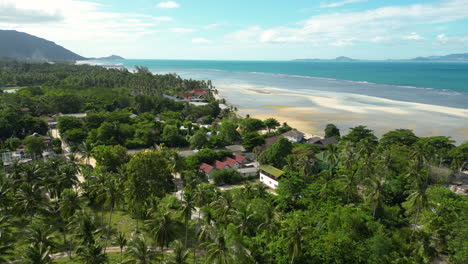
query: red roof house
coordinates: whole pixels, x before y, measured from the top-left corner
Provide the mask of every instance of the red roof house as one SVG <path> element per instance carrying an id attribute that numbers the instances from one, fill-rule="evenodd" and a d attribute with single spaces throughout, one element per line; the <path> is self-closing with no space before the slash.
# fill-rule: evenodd
<path id="1" fill-rule="evenodd" d="M 210 174 L 215 168 L 212 166 L 208 164 L 204 163 L 202 163 L 199 168 L 200 168 L 200 170 L 206 174 Z"/>
<path id="2" fill-rule="evenodd" d="M 236 153 L 234 155 L 235 159 L 239 164 L 243 164 L 247 162 L 247 159 L 243 156 Z"/>

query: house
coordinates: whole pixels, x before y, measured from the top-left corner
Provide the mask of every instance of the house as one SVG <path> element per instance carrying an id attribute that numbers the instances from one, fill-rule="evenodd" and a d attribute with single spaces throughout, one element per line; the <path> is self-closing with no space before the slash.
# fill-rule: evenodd
<path id="1" fill-rule="evenodd" d="M 314 143 L 316 145 L 317 145 L 323 149 L 327 148 L 328 145 L 333 144 L 338 144 L 338 140 L 334 137 L 330 137 L 328 138 L 322 139 Z"/>
<path id="2" fill-rule="evenodd" d="M 315 144 L 323 139 L 324 138 L 318 137 L 313 137 L 309 139 L 305 142 L 308 144 Z"/>
<path id="3" fill-rule="evenodd" d="M 269 187 L 273 189 L 276 189 L 279 185 L 279 179 L 284 173 L 283 171 L 269 165 L 261 165 L 260 167 L 259 165 L 260 175 L 260 181 Z"/>
<path id="4" fill-rule="evenodd" d="M 240 164 L 245 165 L 248 161 L 246 157 L 242 155 L 235 153 L 234 152 L 234 157 L 236 161 Z"/>
<path id="5" fill-rule="evenodd" d="M 234 157 L 227 157 L 222 160 L 223 161 L 218 160 L 214 161 L 212 165 L 204 163 L 202 163 L 199 167 L 200 171 L 201 171 L 206 174 L 210 179 L 215 170 L 226 170 L 233 169 L 239 171 L 242 176 L 244 172 L 245 177 L 249 177 L 253 174 L 253 170 L 245 170 L 241 172 L 240 170 L 244 168 L 246 163 L 248 162 L 246 158 L 243 156 L 238 154 L 234 154 Z M 178 154 L 182 154 L 184 153 L 180 153 Z"/>
<path id="6" fill-rule="evenodd" d="M 216 169 L 212 166 L 208 164 L 204 163 L 203 162 L 200 166 L 200 170 L 204 173 L 209 177 L 212 177 L 213 174 Z"/>
<path id="7" fill-rule="evenodd" d="M 237 170 L 241 175 L 244 178 L 250 178 L 257 177 L 258 175 L 258 169 L 254 167 L 244 167 L 246 168 L 241 168 Z"/>
<path id="8" fill-rule="evenodd" d="M 233 152 L 234 153 L 239 153 L 239 154 L 244 152 L 246 151 L 244 147 L 241 145 L 228 145 L 230 146 L 225 146 L 225 148 Z"/>
<path id="9" fill-rule="evenodd" d="M 294 143 L 298 143 L 303 141 L 304 139 L 305 134 L 299 131 L 294 129 L 282 134 L 282 136 L 289 140 L 290 142 Z"/>

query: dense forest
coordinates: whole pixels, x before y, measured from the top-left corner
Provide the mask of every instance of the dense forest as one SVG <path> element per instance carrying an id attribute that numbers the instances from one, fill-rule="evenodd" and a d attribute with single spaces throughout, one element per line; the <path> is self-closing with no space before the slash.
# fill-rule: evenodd
<path id="1" fill-rule="evenodd" d="M 293 128 L 272 118 L 264 120 L 237 116 L 233 107 L 222 108 L 211 81 L 185 80 L 174 74 L 154 75 L 148 69 L 139 67 L 134 73 L 124 69 L 106 69 L 98 66 L 0 61 L 0 132 L 0 145 L 5 159 L 14 152 L 30 153 L 27 163 L 20 159 L 3 160 L 0 170 L 0 263 L 145 263 L 431 263 L 468 263 L 468 196 L 451 192 L 446 186 L 468 165 L 468 141 L 457 146 L 448 136 L 418 137 L 409 129 L 395 129 L 378 138 L 365 126 L 355 126 L 344 136 L 334 124 L 326 125 L 325 138 L 336 138 L 339 143 L 322 148 L 312 144 L 291 142 L 282 136 L 272 145 L 265 144 L 268 138 L 281 135 Z M 244 180 L 233 171 L 220 170 L 210 179 L 199 170 L 199 165 L 234 155 L 223 147 L 240 143 L 258 162 L 284 170 L 277 189 L 273 191 L 255 179 Z M 196 90 L 203 90 L 203 106 L 163 95 L 179 97 Z M 196 149 L 193 155 L 186 157 L 177 154 L 181 150 Z M 83 118 L 68 114 L 87 113 Z"/>

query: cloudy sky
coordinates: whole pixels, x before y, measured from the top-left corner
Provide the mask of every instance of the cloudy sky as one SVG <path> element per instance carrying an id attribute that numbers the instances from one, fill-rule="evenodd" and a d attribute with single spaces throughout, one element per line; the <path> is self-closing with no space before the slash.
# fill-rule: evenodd
<path id="1" fill-rule="evenodd" d="M 0 0 L 0 29 L 13 29 L 51 40 L 81 55 L 89 57 L 117 54 L 129 58 L 168 59 L 285 60 L 299 58 L 333 58 L 341 55 L 363 59 L 394 59 L 468 52 L 468 0 L 275 0 L 184 0 L 166 1 L 144 0 Z"/>

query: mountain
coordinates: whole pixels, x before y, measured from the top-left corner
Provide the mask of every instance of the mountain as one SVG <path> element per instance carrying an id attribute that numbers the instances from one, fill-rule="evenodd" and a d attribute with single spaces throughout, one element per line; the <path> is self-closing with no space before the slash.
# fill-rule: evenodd
<path id="1" fill-rule="evenodd" d="M 419 57 L 411 59 L 413 61 L 468 61 L 468 53 L 465 53 L 461 54 L 453 54 L 442 56 L 435 56 L 423 57 Z"/>
<path id="2" fill-rule="evenodd" d="M 25 33 L 12 30 L 0 30 L 0 57 L 18 59 L 53 60 L 84 60 L 85 58 L 50 41 Z"/>
<path id="3" fill-rule="evenodd" d="M 92 59 L 99 60 L 124 60 L 124 58 L 120 56 L 116 55 L 110 55 L 112 56 L 98 58 L 94 58 Z"/>
<path id="4" fill-rule="evenodd" d="M 294 61 L 356 61 L 358 60 L 347 57 L 343 56 L 339 56 L 334 59 L 316 59 L 318 58 L 312 59 L 297 59 Z"/>

